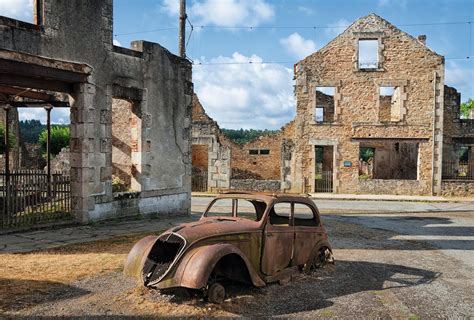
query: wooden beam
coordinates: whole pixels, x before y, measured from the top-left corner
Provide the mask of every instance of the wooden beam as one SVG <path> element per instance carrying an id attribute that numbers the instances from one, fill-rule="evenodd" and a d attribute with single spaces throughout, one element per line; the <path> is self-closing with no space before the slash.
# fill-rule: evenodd
<path id="1" fill-rule="evenodd" d="M 33 64 L 15 61 L 0 59 L 0 73 L 12 75 L 28 76 L 29 77 L 59 81 L 70 83 L 78 83 L 87 81 L 87 75 L 85 74 L 72 72 L 70 71 L 41 66 Z"/>
<path id="2" fill-rule="evenodd" d="M 7 103 L 13 107 L 22 108 L 44 108 L 48 106 L 52 106 L 56 108 L 69 108 L 70 106 L 68 102 L 53 101 L 35 102 L 13 102 Z"/>
<path id="3" fill-rule="evenodd" d="M 55 97 L 53 95 L 47 94 L 41 92 L 33 91 L 24 91 L 28 89 L 0 85 L 0 93 L 5 93 L 3 94 L 11 95 L 28 98 L 37 100 L 48 101 L 53 101 Z"/>
<path id="4" fill-rule="evenodd" d="M 0 74 L 0 85 L 8 85 L 21 87 L 38 89 L 54 91 L 58 92 L 71 93 L 73 92 L 73 84 L 60 81 L 44 79 L 32 78 L 26 76 L 22 76 L 6 74 Z"/>

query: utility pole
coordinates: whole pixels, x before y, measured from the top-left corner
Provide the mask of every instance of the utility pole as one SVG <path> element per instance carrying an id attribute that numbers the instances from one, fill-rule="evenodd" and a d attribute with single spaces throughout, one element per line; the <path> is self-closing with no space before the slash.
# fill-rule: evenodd
<path id="1" fill-rule="evenodd" d="M 180 6 L 179 27 L 179 56 L 183 58 L 187 57 L 186 56 L 185 49 L 185 27 L 187 15 L 186 14 L 186 0 L 180 0 Z"/>

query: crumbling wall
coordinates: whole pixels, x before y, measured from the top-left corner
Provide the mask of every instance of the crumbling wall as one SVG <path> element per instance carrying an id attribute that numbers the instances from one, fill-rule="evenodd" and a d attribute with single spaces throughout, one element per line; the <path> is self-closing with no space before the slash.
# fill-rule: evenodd
<path id="1" fill-rule="evenodd" d="M 37 68 L 49 68 L 53 71 L 44 82 L 59 91 L 69 94 L 71 110 L 71 190 L 73 213 L 79 221 L 83 222 L 127 215 L 142 214 L 185 214 L 190 212 L 191 176 L 191 102 L 193 91 L 191 79 L 191 63 L 172 54 L 160 45 L 144 41 L 133 41 L 130 49 L 113 46 L 113 0 L 100 0 L 92 1 L 72 0 L 66 1 L 44 0 L 41 13 L 38 19 L 41 25 L 35 25 L 0 17 L 0 25 L 3 37 L 0 43 L 0 54 L 13 62 L 30 63 Z M 136 104 L 138 117 L 136 125 L 138 139 L 135 151 L 132 150 L 132 161 L 136 171 L 134 178 L 140 191 L 132 197 L 113 195 L 112 188 L 112 103 L 113 98 L 131 100 Z M 34 80 L 29 82 L 40 90 L 43 82 Z M 75 77 L 64 78 L 72 72 Z M 62 81 L 51 82 L 56 77 Z"/>
<path id="2" fill-rule="evenodd" d="M 231 142 L 223 135 L 217 123 L 210 117 L 206 113 L 197 96 L 198 95 L 194 95 L 192 101 L 192 134 L 193 156 L 193 162 L 202 166 L 207 165 L 208 177 L 208 191 L 213 192 L 222 189 L 229 189 L 231 177 L 231 150 L 230 146 Z M 205 154 L 204 148 L 195 146 L 207 146 L 207 157 Z"/>
<path id="3" fill-rule="evenodd" d="M 419 149 L 418 178 L 408 184 L 395 184 L 390 180 L 379 181 L 379 188 L 390 193 L 409 194 L 429 194 L 440 191 L 443 114 L 444 80 L 444 58 L 429 49 L 421 42 L 397 28 L 375 14 L 371 14 L 356 21 L 345 31 L 320 50 L 297 63 L 295 70 L 297 110 L 295 137 L 295 164 L 292 173 L 292 191 L 299 192 L 305 189 L 305 182 L 313 180 L 315 168 L 314 149 L 316 145 L 332 145 L 334 149 L 334 192 L 340 193 L 379 192 L 364 186 L 365 182 L 359 181 L 358 177 L 359 141 L 380 138 L 401 139 L 407 141 L 420 141 Z M 380 121 L 379 90 L 381 86 L 400 87 L 399 99 L 403 102 L 400 121 L 383 123 Z M 313 120 L 315 103 L 316 87 L 335 86 L 335 116 L 334 123 L 317 123 Z M 358 39 L 378 39 L 379 62 L 377 68 L 372 70 L 359 70 L 358 65 Z"/>

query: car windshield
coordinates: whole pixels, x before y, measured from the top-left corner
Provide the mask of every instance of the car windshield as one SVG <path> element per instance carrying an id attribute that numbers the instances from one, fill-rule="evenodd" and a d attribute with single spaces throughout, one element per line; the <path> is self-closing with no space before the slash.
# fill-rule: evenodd
<path id="1" fill-rule="evenodd" d="M 255 221 L 260 221 L 266 208 L 266 204 L 264 201 L 251 199 L 226 198 L 224 199 L 218 199 L 214 201 L 209 209 L 204 213 L 203 217 L 228 217 L 232 218 L 233 216 L 244 218 Z"/>

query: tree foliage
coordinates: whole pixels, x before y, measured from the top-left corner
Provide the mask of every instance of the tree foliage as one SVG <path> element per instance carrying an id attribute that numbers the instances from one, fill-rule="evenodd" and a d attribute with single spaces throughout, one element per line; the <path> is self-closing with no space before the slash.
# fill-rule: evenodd
<path id="1" fill-rule="evenodd" d="M 467 119 L 469 116 L 469 114 L 471 109 L 474 109 L 474 101 L 473 99 L 469 99 L 469 100 L 463 103 L 461 103 L 460 110 L 461 114 L 461 118 Z"/>
<path id="2" fill-rule="evenodd" d="M 58 155 L 62 148 L 69 146 L 70 134 L 69 127 L 65 126 L 51 126 L 51 155 Z M 39 137 L 39 142 L 41 146 L 43 152 L 46 153 L 47 141 L 47 129 L 43 129 Z"/>
<path id="3" fill-rule="evenodd" d="M 0 153 L 3 154 L 5 153 L 6 146 L 5 145 L 5 126 L 2 124 L 0 124 Z M 15 147 L 16 145 L 16 139 L 14 135 L 10 132 L 9 135 L 9 147 L 10 149 Z"/>
<path id="4" fill-rule="evenodd" d="M 23 120 L 19 122 L 20 131 L 22 139 L 23 142 L 30 143 L 37 143 L 39 138 L 40 133 L 44 130 L 46 126 L 42 124 L 39 120 L 37 120 L 31 119 L 33 120 Z"/>
<path id="5" fill-rule="evenodd" d="M 359 159 L 361 159 L 365 162 L 368 162 L 369 160 L 369 159 L 373 158 L 375 153 L 375 149 L 374 148 L 366 147 L 362 147 L 361 146 L 360 151 Z"/>
<path id="6" fill-rule="evenodd" d="M 248 129 L 244 129 L 240 128 L 242 129 L 222 129 L 222 131 L 227 137 L 233 141 L 238 144 L 244 144 L 253 140 L 263 135 L 270 135 L 278 133 L 278 130 L 270 130 L 266 129 L 264 130 Z"/>

